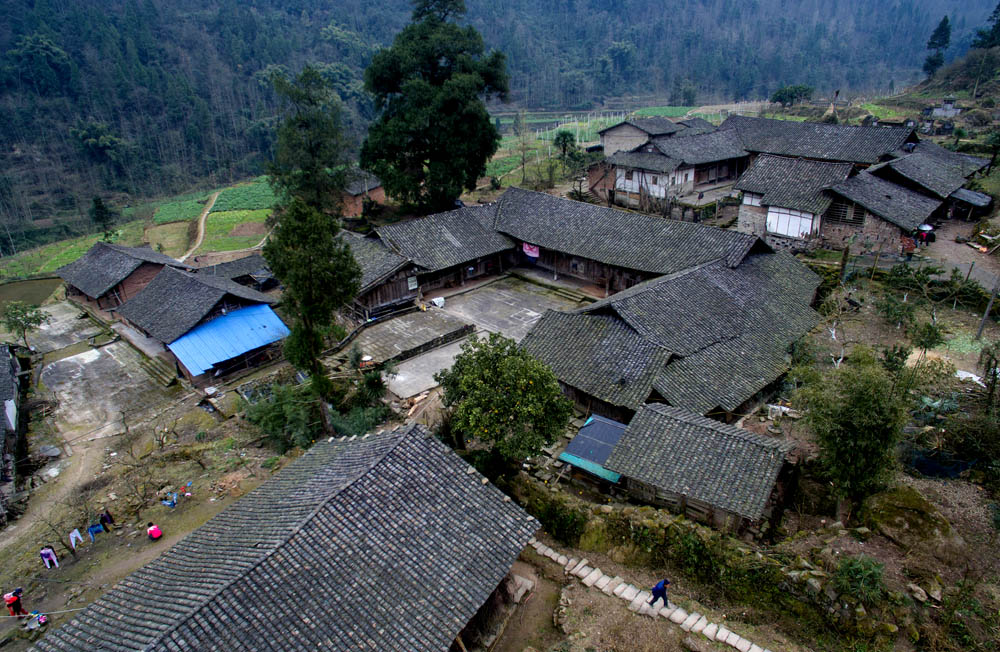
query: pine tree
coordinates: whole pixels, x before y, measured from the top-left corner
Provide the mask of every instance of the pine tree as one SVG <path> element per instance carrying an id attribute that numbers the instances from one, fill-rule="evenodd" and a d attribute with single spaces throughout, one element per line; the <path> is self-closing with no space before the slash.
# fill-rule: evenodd
<path id="1" fill-rule="evenodd" d="M 944 60 L 944 51 L 950 46 L 951 31 L 951 27 L 948 16 L 944 16 L 932 34 L 927 44 L 927 49 L 932 51 L 925 60 L 923 68 L 928 77 L 932 77 L 943 64 Z"/>
<path id="2" fill-rule="evenodd" d="M 490 119 L 483 100 L 495 96 L 505 99 L 509 87 L 504 55 L 498 51 L 485 55 L 482 37 L 473 27 L 461 27 L 453 20 L 465 16 L 465 0 L 415 0 L 411 23 L 396 36 L 392 46 L 377 53 L 365 73 L 365 88 L 374 95 L 378 117 L 371 126 L 361 150 L 361 165 L 380 177 L 387 193 L 425 212 L 451 208 L 463 189 L 473 189 L 499 144 L 500 136 Z"/>

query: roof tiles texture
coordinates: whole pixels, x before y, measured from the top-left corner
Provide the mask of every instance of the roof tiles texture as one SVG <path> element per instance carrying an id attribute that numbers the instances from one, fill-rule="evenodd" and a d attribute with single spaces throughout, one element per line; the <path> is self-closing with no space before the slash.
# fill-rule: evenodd
<path id="1" fill-rule="evenodd" d="M 685 131 L 675 137 L 657 138 L 652 141 L 652 145 L 664 155 L 670 158 L 682 161 L 687 165 L 695 165 L 743 157 L 748 155 L 735 131 L 727 130 L 687 135 Z"/>
<path id="2" fill-rule="evenodd" d="M 40 641 L 34 649 L 44 652 L 63 652 L 102 649 L 110 652 L 204 650 L 445 650 L 502 579 L 539 524 L 500 493 L 419 425 L 411 425 L 353 442 L 320 443 L 272 479 L 208 522 L 154 561 L 128 577 L 75 618 Z"/>
<path id="3" fill-rule="evenodd" d="M 913 135 L 913 129 L 904 127 L 874 127 L 839 125 L 809 122 L 799 122 L 742 116 L 729 116 L 720 127 L 720 131 L 732 129 L 737 132 L 745 149 L 752 152 L 864 164 L 878 163 L 885 156 L 899 149 Z"/>
<path id="4" fill-rule="evenodd" d="M 755 521 L 761 516 L 789 448 L 785 443 L 694 414 L 688 411 L 660 404 L 649 404 L 638 411 L 604 465 L 608 469 L 664 490 L 684 495 Z"/>
<path id="5" fill-rule="evenodd" d="M 852 163 L 836 163 L 761 154 L 735 184 L 735 189 L 762 195 L 761 205 L 788 208 L 821 215 L 830 206 L 831 198 L 825 190 L 847 179 L 853 168 Z"/>
<path id="6" fill-rule="evenodd" d="M 710 261 L 722 259 L 731 267 L 739 264 L 758 240 L 755 236 L 702 225 L 646 216 L 556 197 L 547 194 L 511 188 L 499 199 L 495 228 L 515 239 L 542 247 L 620 267 L 658 274 L 669 274 Z"/>
<path id="7" fill-rule="evenodd" d="M 684 407 L 703 414 L 717 408 L 734 410 L 786 371 L 788 346 L 816 325 L 819 316 L 808 306 L 819 282 L 818 277 L 786 253 L 751 255 L 734 270 L 717 261 L 643 283 L 572 313 L 546 313 L 522 342 L 525 349 L 551 366 L 561 381 L 609 403 L 634 409 L 647 400 L 654 389 L 672 405 Z"/>
<path id="8" fill-rule="evenodd" d="M 926 141 L 918 144 L 912 153 L 903 153 L 900 157 L 884 164 L 900 175 L 916 183 L 942 199 L 946 198 L 965 184 L 969 176 L 980 170 L 988 164 L 988 159 L 982 159 L 950 151 L 932 142 Z"/>
<path id="9" fill-rule="evenodd" d="M 224 278 L 203 274 L 192 274 L 165 266 L 142 291 L 118 308 L 119 314 L 130 322 L 138 326 L 155 338 L 165 343 L 173 342 L 197 325 L 227 295 L 252 303 L 274 303 L 273 298 Z"/>
<path id="10" fill-rule="evenodd" d="M 883 179 L 870 172 L 865 171 L 834 186 L 831 191 L 863 206 L 872 213 L 907 231 L 914 229 L 926 221 L 935 210 L 943 203 L 939 200 L 913 191 Z"/>
<path id="11" fill-rule="evenodd" d="M 386 278 L 409 264 L 409 260 L 388 248 L 382 241 L 372 238 L 367 238 L 359 234 L 343 230 L 339 234 L 349 243 L 352 253 L 362 272 L 359 292 L 363 293 L 379 283 Z"/>
<path id="12" fill-rule="evenodd" d="M 150 263 L 184 268 L 184 263 L 154 251 L 148 247 L 127 247 L 120 245 L 101 242 L 97 242 L 80 258 L 60 268 L 56 272 L 62 279 L 88 296 L 95 299 L 102 296 L 131 274 L 143 263 Z"/>
<path id="13" fill-rule="evenodd" d="M 496 204 L 470 206 L 413 220 L 396 223 L 380 227 L 376 231 L 381 239 L 402 255 L 428 271 L 436 271 L 462 264 L 480 257 L 492 255 L 513 248 L 515 243 L 493 229 L 492 225 Z"/>
<path id="14" fill-rule="evenodd" d="M 643 131 L 652 136 L 657 136 L 675 133 L 686 128 L 665 117 L 659 116 L 641 118 L 633 118 L 604 129 L 599 132 L 600 135 L 624 124 L 630 125 Z"/>
<path id="15" fill-rule="evenodd" d="M 269 266 L 265 258 L 259 254 L 253 254 L 238 259 L 192 270 L 196 273 L 209 275 L 227 279 L 233 279 L 243 276 L 254 275 L 260 272 L 270 273 Z"/>

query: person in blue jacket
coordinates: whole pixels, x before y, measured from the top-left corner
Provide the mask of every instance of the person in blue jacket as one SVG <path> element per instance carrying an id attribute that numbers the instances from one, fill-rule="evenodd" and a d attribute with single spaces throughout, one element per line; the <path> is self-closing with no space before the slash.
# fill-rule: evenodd
<path id="1" fill-rule="evenodd" d="M 655 604 L 658 599 L 662 599 L 665 606 L 669 606 L 667 595 L 667 587 L 670 583 L 669 579 L 664 578 L 653 587 L 651 591 L 652 593 L 652 598 L 649 603 L 651 606 Z"/>

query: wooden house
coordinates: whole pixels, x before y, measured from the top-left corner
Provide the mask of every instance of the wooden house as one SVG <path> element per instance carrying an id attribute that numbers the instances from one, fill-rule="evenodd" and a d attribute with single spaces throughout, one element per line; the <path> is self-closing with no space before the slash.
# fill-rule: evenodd
<path id="1" fill-rule="evenodd" d="M 685 410 L 661 404 L 648 404 L 639 409 L 602 465 L 608 470 L 619 475 L 629 494 L 640 501 L 666 508 L 725 531 L 738 532 L 749 530 L 755 533 L 772 517 L 780 517 L 782 502 L 779 478 L 786 469 L 786 458 L 791 448 L 788 443 L 722 423 Z"/>
<path id="2" fill-rule="evenodd" d="M 289 331 L 270 307 L 274 298 L 223 278 L 205 274 L 195 274 L 165 267 L 142 291 L 117 309 L 117 315 L 123 321 L 159 343 L 161 349 L 158 355 L 172 364 L 183 376 L 196 383 L 206 383 L 213 377 L 249 366 L 266 356 L 270 347 L 288 335 Z"/>
<path id="3" fill-rule="evenodd" d="M 229 280 L 252 289 L 263 292 L 279 287 L 279 282 L 272 274 L 265 258 L 259 254 L 252 254 L 234 260 L 203 267 L 192 269 L 194 273 L 209 275 Z"/>
<path id="4" fill-rule="evenodd" d="M 868 171 L 852 176 L 853 164 L 760 155 L 734 187 L 743 192 L 738 221 L 738 230 L 760 236 L 774 248 L 802 251 L 817 247 L 840 248 L 854 243 L 865 250 L 880 250 L 891 254 L 899 253 L 901 238 L 932 218 L 943 202 L 884 180 Z"/>
<path id="5" fill-rule="evenodd" d="M 358 438 L 320 441 L 277 474 L 169 548 L 163 552 L 35 644 L 37 651 L 98 650 L 113 652 L 199 650 L 281 650 L 287 652 L 386 650 L 439 652 L 474 647 L 477 614 L 485 603 L 506 603 L 511 567 L 540 524 L 421 426 L 412 424 Z"/>
<path id="6" fill-rule="evenodd" d="M 417 284 L 421 293 L 447 287 L 460 287 L 468 280 L 499 273 L 511 265 L 504 260 L 513 258 L 515 242 L 494 228 L 494 220 L 497 208 L 496 204 L 469 206 L 408 221 L 394 223 L 377 228 L 376 232 L 381 240 L 401 257 L 413 262 L 417 269 Z"/>
<path id="7" fill-rule="evenodd" d="M 654 138 L 673 135 L 689 128 L 685 125 L 680 124 L 665 117 L 634 117 L 607 128 L 598 132 L 603 150 L 607 154 L 612 154 L 619 151 L 630 151 Z"/>
<path id="8" fill-rule="evenodd" d="M 413 262 L 389 249 L 381 240 L 342 230 L 339 236 L 349 243 L 352 253 L 362 272 L 359 291 L 353 300 L 349 311 L 356 321 L 363 322 L 404 306 L 416 300 L 420 292 L 418 275 L 419 269 Z"/>
<path id="9" fill-rule="evenodd" d="M 644 403 L 664 403 L 728 421 L 752 409 L 787 371 L 787 354 L 792 344 L 816 325 L 819 316 L 809 307 L 820 279 L 791 256 L 773 251 L 762 245 L 738 249 L 728 259 L 717 252 L 712 260 L 687 259 L 686 266 L 572 312 L 547 311 L 522 340 L 521 347 L 551 367 L 567 395 L 582 409 L 626 424 Z M 709 229 L 686 223 L 673 223 L 693 228 Z M 688 239 L 687 246 L 694 253 L 695 243 Z M 751 244 L 760 241 L 747 235 Z"/>
<path id="10" fill-rule="evenodd" d="M 618 152 L 607 158 L 607 163 L 615 169 L 613 203 L 648 211 L 661 210 L 664 204 L 676 199 L 732 184 L 746 167 L 749 155 L 743 148 L 736 131 L 728 130 L 653 139 L 628 152 Z"/>
<path id="11" fill-rule="evenodd" d="M 145 288 L 164 267 L 185 268 L 184 264 L 147 247 L 130 247 L 102 242 L 97 242 L 79 259 L 60 268 L 56 272 L 67 284 L 67 296 L 101 310 L 110 310 L 129 300 Z"/>

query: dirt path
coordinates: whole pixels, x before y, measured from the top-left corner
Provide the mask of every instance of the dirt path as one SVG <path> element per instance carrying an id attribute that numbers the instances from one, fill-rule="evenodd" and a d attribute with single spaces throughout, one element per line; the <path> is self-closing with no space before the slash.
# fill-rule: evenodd
<path id="1" fill-rule="evenodd" d="M 979 282 L 988 292 L 1000 277 L 1000 254 L 987 255 L 965 243 L 955 242 L 955 236 L 960 235 L 966 238 L 972 235 L 973 224 L 959 220 L 950 220 L 936 231 L 936 241 L 920 252 L 925 256 L 958 268 L 964 273 L 968 274 L 971 267 L 971 277 Z"/>
<path id="2" fill-rule="evenodd" d="M 189 249 L 179 260 L 183 262 L 197 250 L 201 245 L 204 238 L 205 230 L 205 225 L 207 217 L 214 205 L 221 191 L 217 191 L 210 196 L 203 211 L 198 219 L 198 231 L 196 239 Z"/>

